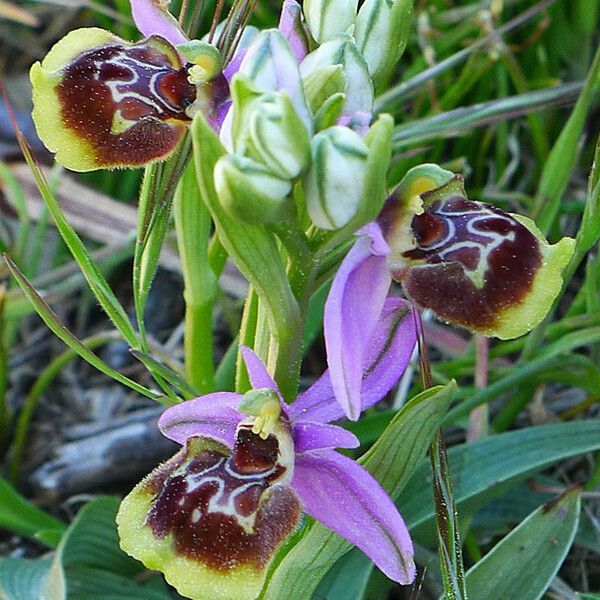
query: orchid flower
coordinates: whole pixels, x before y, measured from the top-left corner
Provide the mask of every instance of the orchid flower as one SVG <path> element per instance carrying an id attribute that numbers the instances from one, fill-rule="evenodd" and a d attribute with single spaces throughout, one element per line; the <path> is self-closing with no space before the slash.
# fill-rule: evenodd
<path id="1" fill-rule="evenodd" d="M 489 204 L 467 200 L 462 178 L 434 165 L 422 165 L 409 171 L 387 200 L 378 218 L 360 230 L 354 245 L 346 256 L 334 278 L 325 308 L 324 327 L 330 376 L 335 395 L 350 419 L 358 419 L 364 385 L 361 369 L 368 346 L 364 339 L 368 340 L 380 317 L 392 280 L 401 282 L 408 298 L 417 306 L 430 309 L 440 318 L 483 335 L 509 339 L 524 335 L 546 316 L 562 286 L 561 272 L 573 253 L 574 241 L 567 237 L 550 246 L 533 222 L 526 217 L 507 213 Z"/>
<path id="2" fill-rule="evenodd" d="M 147 38 L 132 44 L 100 28 L 85 28 L 72 31 L 55 45 L 41 62 L 33 65 L 30 74 L 33 86 L 33 117 L 39 136 L 47 147 L 56 154 L 57 161 L 72 170 L 86 171 L 102 168 L 141 166 L 167 157 L 181 140 L 194 114 L 200 109 L 217 130 L 224 117 L 224 106 L 229 98 L 229 86 L 223 73 L 218 49 L 206 43 L 188 40 L 172 15 L 161 5 L 151 0 L 132 0 L 132 12 L 138 28 Z"/>
<path id="3" fill-rule="evenodd" d="M 228 392 L 211 393 L 166 409 L 158 423 L 163 434 L 184 447 L 172 458 L 146 477 L 123 501 L 117 519 L 122 548 L 150 568 L 162 570 L 167 580 L 182 594 L 196 600 L 252 600 L 260 593 L 268 567 L 278 547 L 297 528 L 302 510 L 363 550 L 388 577 L 405 585 L 413 580 L 415 572 L 412 544 L 404 522 L 390 498 L 371 475 L 351 459 L 336 452 L 334 448 L 356 448 L 360 442 L 351 432 L 330 423 L 343 417 L 327 371 L 290 405 L 284 405 L 276 384 L 254 351 L 242 346 L 241 350 L 253 389 L 245 395 Z M 361 408 L 366 409 L 384 397 L 404 371 L 416 341 L 410 305 L 400 298 L 387 299 L 363 366 L 364 390 Z"/>

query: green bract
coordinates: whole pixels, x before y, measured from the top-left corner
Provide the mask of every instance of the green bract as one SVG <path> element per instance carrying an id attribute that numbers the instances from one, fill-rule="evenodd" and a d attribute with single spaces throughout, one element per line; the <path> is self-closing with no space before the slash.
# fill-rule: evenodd
<path id="1" fill-rule="evenodd" d="M 285 208 L 285 199 L 291 190 L 290 182 L 277 176 L 261 164 L 249 158 L 229 153 L 219 160 L 215 166 L 214 173 L 215 189 L 224 208 L 235 218 L 240 218 L 253 223 L 264 223 L 273 222 L 280 219 Z"/>

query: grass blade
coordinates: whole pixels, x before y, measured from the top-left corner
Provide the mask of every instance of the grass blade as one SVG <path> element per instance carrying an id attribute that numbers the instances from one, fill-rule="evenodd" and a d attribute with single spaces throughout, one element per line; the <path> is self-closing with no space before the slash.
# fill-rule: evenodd
<path id="1" fill-rule="evenodd" d="M 481 50 L 497 42 L 499 37 L 523 25 L 557 1 L 558 0 L 543 0 L 530 8 L 504 25 L 475 43 L 433 66 L 423 71 L 408 81 L 400 83 L 379 96 L 376 100 L 374 109 L 375 113 L 383 112 L 392 108 L 400 102 L 408 99 L 418 92 L 423 85 L 440 74 L 463 62 L 476 51 Z"/>
<path id="2" fill-rule="evenodd" d="M 68 328 L 61 323 L 57 316 L 47 304 L 39 295 L 20 271 L 13 261 L 7 255 L 3 255 L 11 273 L 15 278 L 25 294 L 48 327 L 66 344 L 81 357 L 104 374 L 145 396 L 152 399 L 162 401 L 158 393 L 152 391 L 114 370 L 86 347 Z"/>
<path id="3" fill-rule="evenodd" d="M 79 265 L 91 289 L 101 306 L 128 343 L 133 347 L 137 346 L 137 335 L 128 318 L 124 309 L 118 301 L 107 282 L 91 258 L 80 238 L 67 220 L 41 169 L 32 154 L 26 140 L 19 127 L 11 111 L 11 118 L 18 142 L 25 159 L 33 174 L 40 192 L 66 245 Z M 2 87 L 7 106 L 11 109 L 7 98 Z"/>
<path id="4" fill-rule="evenodd" d="M 398 126 L 394 130 L 393 138 L 394 152 L 398 153 L 406 147 L 411 146 L 442 137 L 458 136 L 473 128 L 484 126 L 502 120 L 518 117 L 534 111 L 545 110 L 552 106 L 562 105 L 571 101 L 583 87 L 582 82 L 575 82 L 486 102 L 459 108 Z"/>
<path id="5" fill-rule="evenodd" d="M 555 143 L 545 164 L 536 195 L 536 205 L 533 216 L 542 232 L 547 234 L 557 216 L 562 198 L 569 182 L 578 157 L 578 148 L 587 116 L 593 105 L 596 92 L 600 89 L 600 46 L 596 53 L 582 92 L 572 112 L 559 137 Z"/>

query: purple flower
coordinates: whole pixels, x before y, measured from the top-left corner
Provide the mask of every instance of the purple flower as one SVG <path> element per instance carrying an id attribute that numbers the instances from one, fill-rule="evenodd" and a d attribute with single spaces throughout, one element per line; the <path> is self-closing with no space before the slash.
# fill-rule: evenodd
<path id="1" fill-rule="evenodd" d="M 462 178 L 433 165 L 422 165 L 409 171 L 387 200 L 377 220 L 359 230 L 356 241 L 335 275 L 325 308 L 324 327 L 330 378 L 336 398 L 350 419 L 358 419 L 366 390 L 362 370 L 370 339 L 380 317 L 392 280 L 401 282 L 405 292 L 415 305 L 430 309 L 443 319 L 476 332 L 506 339 L 524 335 L 545 317 L 561 287 L 561 271 L 573 252 L 573 240 L 565 238 L 551 247 L 530 219 L 518 215 L 508 214 L 491 205 L 466 199 Z"/>
<path id="2" fill-rule="evenodd" d="M 412 582 L 415 572 L 412 544 L 406 526 L 391 499 L 372 476 L 353 460 L 336 452 L 335 448 L 356 448 L 359 440 L 350 432 L 331 423 L 344 415 L 336 400 L 328 371 L 290 405 L 284 405 L 275 382 L 253 350 L 241 348 L 253 389 L 245 395 L 225 391 L 206 395 L 167 409 L 158 422 L 164 435 L 184 446 L 178 454 L 147 477 L 124 500 L 117 518 L 122 548 L 151 568 L 160 569 L 179 592 L 197 600 L 253 599 L 258 595 L 274 552 L 296 527 L 302 510 L 363 550 L 388 577 L 403 584 Z M 395 298 L 386 300 L 363 364 L 363 410 L 381 399 L 396 382 L 406 366 L 415 343 L 411 311 L 404 300 Z"/>

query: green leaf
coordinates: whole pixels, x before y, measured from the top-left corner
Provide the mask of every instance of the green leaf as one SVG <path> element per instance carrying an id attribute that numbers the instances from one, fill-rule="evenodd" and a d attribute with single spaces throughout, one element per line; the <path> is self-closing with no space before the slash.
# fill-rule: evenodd
<path id="1" fill-rule="evenodd" d="M 51 559 L 45 559 L 31 560 L 19 558 L 5 558 L 0 560 L 0 597 L 3 600 L 48 600 L 45 591 L 46 583 L 51 563 Z"/>
<path id="2" fill-rule="evenodd" d="M 374 568 L 372 561 L 356 547 L 341 558 L 325 576 L 319 584 L 313 596 L 313 600 L 320 600 L 324 597 L 328 600 L 362 600 Z"/>
<path id="3" fill-rule="evenodd" d="M 501 540 L 488 554 L 468 571 L 466 577 L 467 589 L 470 597 L 480 600 L 497 600 L 499 589 L 505 598 L 536 600 L 542 596 L 559 569 L 572 543 L 577 527 L 580 511 L 580 490 L 575 489 L 536 510 L 508 535 Z"/>
<path id="4" fill-rule="evenodd" d="M 461 135 L 471 129 L 529 113 L 535 111 L 545 110 L 554 104 L 559 104 L 573 97 L 582 87 L 582 83 L 571 83 L 525 93 L 456 109 L 418 120 L 414 120 L 395 128 L 393 136 L 393 147 L 395 153 L 409 147 L 442 137 L 452 137 Z"/>
<path id="5" fill-rule="evenodd" d="M 600 136 L 597 142 L 594 162 L 592 170 L 590 174 L 587 197 L 581 225 L 576 237 L 576 245 L 575 256 L 573 260 L 578 265 L 585 255 L 593 246 L 597 242 L 600 235 Z"/>
<path id="6" fill-rule="evenodd" d="M 145 571 L 143 565 L 126 554 L 120 548 L 115 519 L 119 504 L 119 499 L 108 497 L 101 497 L 87 504 L 78 514 L 65 535 L 54 557 L 48 578 L 46 592 L 48 599 L 57 600 L 163 600 L 172 599 L 172 595 L 167 591 L 158 587 L 152 589 L 135 581 L 135 576 Z"/>
<path id="7" fill-rule="evenodd" d="M 506 534 L 515 524 L 520 522 L 543 503 L 551 501 L 555 495 L 545 490 L 536 491 L 529 481 L 515 485 L 500 497 L 492 501 L 474 515 L 470 524 L 470 529 L 482 535 L 497 534 Z M 579 522 L 579 526 L 573 543 L 600 555 L 600 542 L 596 527 L 587 512 L 582 512 Z M 550 477 L 540 476 L 533 481 L 551 489 L 560 489 L 564 483 Z"/>
<path id="8" fill-rule="evenodd" d="M 449 462 L 454 484 L 454 495 L 460 513 L 468 513 L 479 509 L 493 498 L 499 496 L 516 483 L 556 462 L 600 448 L 600 420 L 589 420 L 532 427 L 493 436 L 473 443 L 456 446 L 449 450 Z M 434 510 L 428 462 L 423 462 L 415 472 L 399 497 L 398 502 L 408 527 L 420 537 L 432 531 L 434 515 Z"/>
<path id="9" fill-rule="evenodd" d="M 381 437 L 359 461 L 380 483 L 392 498 L 396 498 L 407 483 L 417 465 L 424 457 L 428 447 L 447 410 L 456 386 L 455 382 L 429 389 L 413 398 L 398 412 Z M 318 523 L 314 523 L 309 531 L 285 557 L 276 569 L 264 595 L 265 600 L 310 600 L 318 583 L 332 566 L 352 548 L 351 544 Z"/>
<path id="10" fill-rule="evenodd" d="M 0 477 L 0 527 L 7 529 L 15 533 L 35 539 L 39 538 L 53 548 L 58 544 L 51 543 L 49 536 L 44 535 L 49 531 L 64 533 L 67 527 L 64 523 L 32 505 L 19 494 L 7 481 Z"/>
<path id="11" fill-rule="evenodd" d="M 79 266 L 96 298 L 106 313 L 130 345 L 134 347 L 137 345 L 137 336 L 124 309 L 117 299 L 104 277 L 90 256 L 81 240 L 66 218 L 52 190 L 30 151 L 24 136 L 15 123 L 17 139 L 28 165 L 32 172 L 41 195 L 65 243 Z"/>

